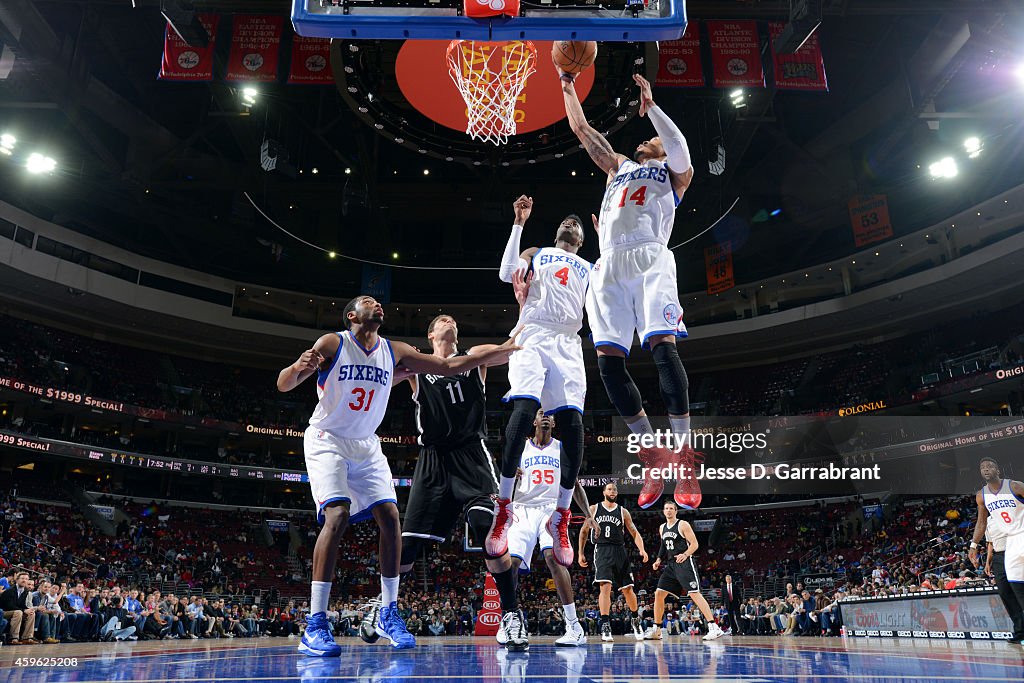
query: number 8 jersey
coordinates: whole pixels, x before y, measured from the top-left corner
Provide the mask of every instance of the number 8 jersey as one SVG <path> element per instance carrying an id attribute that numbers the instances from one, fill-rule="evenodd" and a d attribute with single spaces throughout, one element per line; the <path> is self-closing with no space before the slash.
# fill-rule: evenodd
<path id="1" fill-rule="evenodd" d="M 308 424 L 339 438 L 358 440 L 368 438 L 377 431 L 385 415 L 393 379 L 395 361 L 390 342 L 381 336 L 371 349 L 364 348 L 349 331 L 339 332 L 339 347 L 329 367 L 319 372 L 317 380 L 318 404 Z"/>

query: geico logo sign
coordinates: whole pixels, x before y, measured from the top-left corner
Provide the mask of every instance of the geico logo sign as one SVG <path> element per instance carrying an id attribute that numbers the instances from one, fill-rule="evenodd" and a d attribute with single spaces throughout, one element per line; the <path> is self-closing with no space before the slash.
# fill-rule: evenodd
<path id="1" fill-rule="evenodd" d="M 902 630 L 896 632 L 898 637 L 912 637 L 912 632 L 910 631 L 902 631 Z"/>
<path id="2" fill-rule="evenodd" d="M 929 632 L 928 633 L 928 637 L 933 638 L 946 638 L 946 633 L 944 632 L 931 631 Z"/>
<path id="3" fill-rule="evenodd" d="M 894 635 L 893 631 L 883 630 L 884 631 L 880 631 L 880 635 L 883 636 L 887 637 L 891 637 Z"/>
<path id="4" fill-rule="evenodd" d="M 876 636 L 876 637 L 880 635 L 880 632 L 876 630 L 868 630 L 867 633 L 868 636 Z"/>
<path id="5" fill-rule="evenodd" d="M 483 610 L 495 611 L 500 609 L 500 602 L 496 600 L 485 600 L 482 606 Z"/>
<path id="6" fill-rule="evenodd" d="M 486 597 L 496 597 L 500 594 L 499 593 L 496 589 L 488 588 L 487 588 L 484 593 Z"/>
<path id="7" fill-rule="evenodd" d="M 970 632 L 970 638 L 975 639 L 990 639 L 992 635 L 988 632 Z"/>
<path id="8" fill-rule="evenodd" d="M 947 632 L 947 637 L 953 639 L 966 639 L 966 634 L 963 632 Z"/>
<path id="9" fill-rule="evenodd" d="M 498 625 L 500 622 L 500 615 L 496 613 L 492 612 L 488 612 L 483 614 L 479 616 L 479 622 L 489 626 L 492 625 Z"/>
<path id="10" fill-rule="evenodd" d="M 1012 638 L 1012 632 L 992 632 L 992 639 L 1003 639 L 1008 640 Z"/>
<path id="11" fill-rule="evenodd" d="M 913 637 L 918 638 L 927 638 L 928 636 L 928 632 L 924 631 L 915 631 L 917 630 L 913 631 Z"/>
<path id="12" fill-rule="evenodd" d="M 867 632 L 864 630 L 855 630 L 854 633 L 855 636 L 866 636 Z"/>

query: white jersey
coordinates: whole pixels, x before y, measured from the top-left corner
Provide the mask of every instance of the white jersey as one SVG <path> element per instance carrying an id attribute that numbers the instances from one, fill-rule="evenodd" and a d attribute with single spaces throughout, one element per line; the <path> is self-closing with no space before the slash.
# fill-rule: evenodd
<path id="1" fill-rule="evenodd" d="M 617 248 L 644 243 L 657 243 L 667 246 L 673 227 L 676 207 L 681 199 L 675 193 L 666 162 L 658 160 L 648 160 L 641 164 L 625 159 L 606 189 L 599 220 L 599 238 L 601 255 L 605 254 Z"/>
<path id="2" fill-rule="evenodd" d="M 1009 479 L 1003 479 L 999 491 L 993 494 L 987 485 L 983 488 L 984 502 L 989 514 L 988 523 L 990 529 L 994 524 L 993 537 L 998 538 L 999 534 L 1009 537 L 1024 533 L 1024 502 L 1014 494 L 1011 488 Z"/>
<path id="3" fill-rule="evenodd" d="M 572 253 L 556 247 L 544 247 L 535 253 L 532 260 L 534 274 L 527 299 L 520 316 L 520 324 L 537 324 L 569 329 L 576 334 L 582 326 L 586 295 L 589 283 L 592 264 Z"/>
<path id="4" fill-rule="evenodd" d="M 531 438 L 527 443 L 522 456 L 520 464 L 523 473 L 514 497 L 514 504 L 530 507 L 556 506 L 560 483 L 561 442 L 553 438 L 544 448 L 538 448 Z"/>
<path id="5" fill-rule="evenodd" d="M 392 385 L 395 362 L 390 342 L 380 336 L 374 348 L 364 349 L 349 331 L 339 332 L 339 347 L 329 367 L 318 374 L 317 391 L 319 402 L 310 419 L 309 424 L 336 437 L 346 439 L 364 439 L 374 434 L 384 418 Z"/>

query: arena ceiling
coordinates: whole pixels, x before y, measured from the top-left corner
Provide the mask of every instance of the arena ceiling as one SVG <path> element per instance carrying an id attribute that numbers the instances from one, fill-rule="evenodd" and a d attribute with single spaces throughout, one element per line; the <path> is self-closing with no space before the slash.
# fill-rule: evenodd
<path id="1" fill-rule="evenodd" d="M 538 202 L 527 239 L 546 241 L 556 220 L 570 211 L 585 215 L 598 207 L 603 181 L 582 152 L 528 166 L 468 165 L 424 157 L 379 135 L 346 102 L 337 87 L 266 86 L 251 111 L 240 105 L 237 89 L 229 83 L 177 84 L 157 81 L 165 23 L 155 2 L 118 0 L 8 0 L 0 13 L 0 40 L 17 54 L 12 71 L 0 81 L 0 132 L 16 131 L 20 143 L 39 145 L 60 161 L 54 176 L 32 177 L 0 157 L 0 198 L 71 228 L 160 259 L 246 281 L 331 295 L 353 293 L 360 285 L 362 267 L 300 245 L 259 217 L 242 194 L 247 192 L 279 223 L 311 242 L 357 257 L 421 266 L 494 267 L 505 242 L 513 197 L 526 192 Z M 739 197 L 737 207 L 718 227 L 678 252 L 681 290 L 699 289 L 704 279 L 703 247 L 724 239 L 733 239 L 738 283 L 830 259 L 854 249 L 846 203 L 856 193 L 888 193 L 897 235 L 920 228 L 1024 179 L 1023 85 L 1000 76 L 1024 58 L 1024 7 L 1011 0 L 824 0 L 824 20 L 819 29 L 830 90 L 827 94 L 755 91 L 745 111 L 732 109 L 726 92 L 711 89 L 657 90 L 656 99 L 679 120 L 693 151 L 698 174 L 677 215 L 674 243 L 706 229 Z M 392 299 L 397 301 L 504 302 L 509 294 L 489 273 L 395 271 Z M 690 18 L 785 19 L 787 1 L 690 1 Z M 985 139 L 985 153 L 954 183 L 938 184 L 920 167 L 961 144 L 967 134 Z M 285 2 L 197 1 L 197 10 L 286 14 Z M 260 170 L 260 144 L 271 136 L 287 149 L 295 175 Z M 615 148 L 627 151 L 652 133 L 648 121 L 633 118 L 609 136 Z M 707 169 L 720 141 L 726 152 L 726 172 L 716 176 Z M 596 259 L 596 239 L 582 253 Z"/>

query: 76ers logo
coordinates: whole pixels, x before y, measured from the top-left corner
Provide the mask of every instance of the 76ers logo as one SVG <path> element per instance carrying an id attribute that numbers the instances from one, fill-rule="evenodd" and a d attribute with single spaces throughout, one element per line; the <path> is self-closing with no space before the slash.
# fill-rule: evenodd
<path id="1" fill-rule="evenodd" d="M 679 307 L 674 303 L 669 303 L 663 310 L 663 317 L 667 323 L 673 326 L 677 326 L 682 317 L 679 312 Z"/>
<path id="2" fill-rule="evenodd" d="M 505 9 L 506 4 L 505 0 L 476 0 L 477 4 L 489 7 L 491 10 L 498 11 Z"/>
<path id="3" fill-rule="evenodd" d="M 245 68 L 250 71 L 257 71 L 264 65 L 264 57 L 259 53 L 250 53 L 243 56 L 242 63 Z"/>
<path id="4" fill-rule="evenodd" d="M 322 55 L 316 54 L 318 55 L 312 55 L 306 59 L 305 66 L 308 71 L 313 73 L 317 73 L 325 69 L 327 65 L 326 60 Z"/>
<path id="5" fill-rule="evenodd" d="M 195 51 L 187 50 L 178 55 L 177 62 L 180 67 L 184 69 L 192 69 L 198 66 L 200 59 L 198 54 Z"/>

